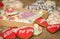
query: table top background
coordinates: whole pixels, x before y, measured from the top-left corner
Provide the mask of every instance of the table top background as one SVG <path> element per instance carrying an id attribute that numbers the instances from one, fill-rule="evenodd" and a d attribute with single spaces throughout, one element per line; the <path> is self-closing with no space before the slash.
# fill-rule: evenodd
<path id="1" fill-rule="evenodd" d="M 60 30 L 53 34 L 47 31 L 46 28 L 43 27 L 43 32 L 38 36 L 34 36 L 30 39 L 60 39 Z M 37 0 L 20 0 L 24 3 L 24 7 L 25 6 L 32 3 L 36 1 Z M 60 7 L 60 0 L 55 0 L 58 7 L 59 5 Z M 3 0 L 0 0 L 1 1 Z M 0 26 L 0 28 L 1 28 L 1 27 Z"/>

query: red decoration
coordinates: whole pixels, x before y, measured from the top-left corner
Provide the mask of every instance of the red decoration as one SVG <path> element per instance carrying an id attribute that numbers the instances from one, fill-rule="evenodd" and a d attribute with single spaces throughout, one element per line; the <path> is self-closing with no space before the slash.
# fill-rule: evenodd
<path id="1" fill-rule="evenodd" d="M 60 30 L 60 25 L 59 28 Z"/>
<path id="2" fill-rule="evenodd" d="M 14 10 L 14 8 L 6 8 L 6 10 L 4 11 L 9 12 L 13 12 Z"/>
<path id="3" fill-rule="evenodd" d="M 15 20 L 15 18 L 14 17 L 10 17 L 10 20 Z"/>
<path id="4" fill-rule="evenodd" d="M 1 36 L 5 39 L 15 39 L 16 37 L 16 35 L 14 31 L 15 28 L 10 28 L 6 30 L 1 33 Z"/>
<path id="5" fill-rule="evenodd" d="M 3 19 L 2 15 L 1 17 L 0 15 L 0 19 Z"/>
<path id="6" fill-rule="evenodd" d="M 38 24 L 43 26 L 46 27 L 48 26 L 48 24 L 46 20 L 44 18 L 40 17 L 41 18 L 36 19 L 36 23 L 38 23 Z"/>
<path id="7" fill-rule="evenodd" d="M 0 8 L 3 8 L 4 6 L 4 5 L 1 1 L 0 3 Z"/>
<path id="8" fill-rule="evenodd" d="M 59 30 L 60 24 L 51 24 L 53 25 L 49 25 L 47 28 L 48 31 L 52 33 L 54 33 Z"/>
<path id="9" fill-rule="evenodd" d="M 27 28 L 23 28 L 18 31 L 17 34 L 18 37 L 24 39 L 29 39 L 33 34 L 34 29 L 31 27 L 25 27 Z"/>

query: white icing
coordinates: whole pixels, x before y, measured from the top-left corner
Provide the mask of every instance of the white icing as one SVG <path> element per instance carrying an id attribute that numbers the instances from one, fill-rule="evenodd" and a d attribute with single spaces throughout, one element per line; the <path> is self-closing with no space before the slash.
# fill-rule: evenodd
<path id="1" fill-rule="evenodd" d="M 31 9 L 40 10 L 41 9 L 46 10 L 51 13 L 56 10 L 56 5 L 55 1 L 53 1 L 47 0 L 46 2 L 43 0 L 37 0 L 36 2 L 31 5 L 29 5 L 25 8 L 27 9 Z"/>
<path id="2" fill-rule="evenodd" d="M 57 11 L 56 13 L 56 11 L 54 12 L 50 15 L 49 16 L 47 20 L 48 23 L 51 24 L 60 24 L 60 12 Z"/>
<path id="3" fill-rule="evenodd" d="M 38 24 L 34 24 L 34 28 L 33 26 L 34 30 L 34 35 L 38 35 L 42 33 L 42 29 Z M 40 27 L 40 28 L 39 29 L 39 27 Z"/>

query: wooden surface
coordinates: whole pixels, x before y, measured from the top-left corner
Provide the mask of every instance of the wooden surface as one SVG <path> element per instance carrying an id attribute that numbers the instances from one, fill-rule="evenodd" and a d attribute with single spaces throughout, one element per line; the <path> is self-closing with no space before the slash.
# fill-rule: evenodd
<path id="1" fill-rule="evenodd" d="M 12 21 L 4 20 L 0 20 L 0 26 L 4 26 L 15 27 L 13 26 L 17 27 L 15 26 L 20 27 L 26 26 L 30 26 L 32 25 L 28 23 L 18 22 Z"/>
<path id="2" fill-rule="evenodd" d="M 46 28 L 43 28 L 43 33 L 42 31 L 41 35 L 37 36 L 34 36 L 30 39 L 60 39 L 60 31 L 57 31 L 57 32 L 53 34 L 47 31 Z M 30 4 L 36 0 L 21 0 L 24 4 L 25 2 L 25 6 L 27 3 L 27 5 Z M 55 0 L 58 6 L 60 6 L 60 0 Z M 0 0 L 0 1 L 1 1 L 2 0 Z"/>
<path id="3" fill-rule="evenodd" d="M 24 5 L 25 6 L 31 4 L 37 0 L 20 0 Z M 53 0 L 56 2 L 57 6 L 60 6 L 60 0 Z M 0 0 L 1 1 L 3 0 Z"/>
<path id="4" fill-rule="evenodd" d="M 24 6 L 31 4 L 37 0 L 20 0 L 23 2 Z M 55 1 L 57 6 L 60 6 L 60 0 L 53 0 Z"/>
<path id="5" fill-rule="evenodd" d="M 47 31 L 46 28 L 43 28 L 43 32 L 38 36 L 34 36 L 30 39 L 60 39 L 60 31 L 57 31 L 57 32 L 53 34 Z"/>
<path id="6" fill-rule="evenodd" d="M 58 7 L 59 5 L 60 7 L 60 0 L 55 0 L 55 1 Z"/>

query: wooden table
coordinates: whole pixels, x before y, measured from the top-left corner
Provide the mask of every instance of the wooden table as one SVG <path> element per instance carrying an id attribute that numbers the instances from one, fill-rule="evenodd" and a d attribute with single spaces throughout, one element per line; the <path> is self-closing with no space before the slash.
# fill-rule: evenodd
<path id="1" fill-rule="evenodd" d="M 60 39 L 60 31 L 57 31 L 57 32 L 53 34 L 47 31 L 46 28 L 43 28 L 43 33 L 42 31 L 41 35 L 37 36 L 34 36 L 30 39 Z M 28 4 L 26 5 L 30 4 L 36 0 L 21 0 L 24 4 L 25 2 L 25 5 Z M 58 6 L 60 6 L 60 0 L 55 0 Z M 1 1 L 2 0 L 0 0 L 0 1 Z M 1 28 L 1 27 L 0 26 L 0 28 Z"/>

